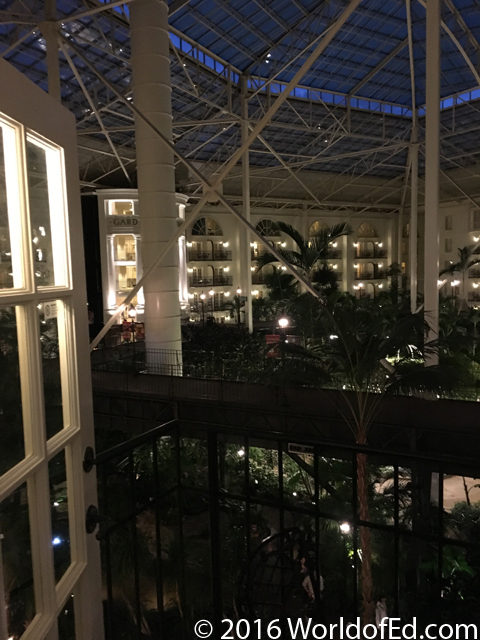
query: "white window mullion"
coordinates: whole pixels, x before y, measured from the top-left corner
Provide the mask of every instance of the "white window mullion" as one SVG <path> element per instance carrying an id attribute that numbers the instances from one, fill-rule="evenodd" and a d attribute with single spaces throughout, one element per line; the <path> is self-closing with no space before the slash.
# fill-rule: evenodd
<path id="1" fill-rule="evenodd" d="M 57 605 L 56 600 L 52 539 L 51 514 L 48 467 L 46 460 L 36 474 L 27 480 L 30 523 L 30 530 L 36 611 L 46 618 L 46 623 L 50 625 L 52 620 L 56 618 Z"/>

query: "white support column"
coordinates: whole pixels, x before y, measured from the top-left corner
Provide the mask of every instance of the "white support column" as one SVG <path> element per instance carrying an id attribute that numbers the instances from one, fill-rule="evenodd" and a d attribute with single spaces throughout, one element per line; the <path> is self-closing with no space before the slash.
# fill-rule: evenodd
<path id="1" fill-rule="evenodd" d="M 133 103 L 163 134 L 168 140 L 172 141 L 171 87 L 169 62 L 168 8 L 166 3 L 160 0 L 136 0 L 130 7 L 130 21 Z M 146 122 L 136 115 L 135 123 L 139 201 L 139 211 L 142 228 L 142 247 L 143 269 L 145 273 L 177 231 L 173 153 L 158 137 Z M 181 350 L 178 256 L 178 246 L 170 248 L 162 266 L 157 268 L 144 284 L 145 310 L 145 328 L 147 348 Z"/>
<path id="2" fill-rule="evenodd" d="M 410 282 L 411 312 L 414 314 L 417 308 L 418 272 L 417 255 L 418 251 L 417 247 L 418 241 L 418 148 L 417 127 L 415 126 L 412 132 L 412 137 L 411 158 L 412 162 L 411 167 L 411 203 L 409 233 L 409 260 Z"/>
<path id="3" fill-rule="evenodd" d="M 56 21 L 56 0 L 45 0 L 45 21 L 39 25 L 45 40 L 47 64 L 48 82 L 48 91 L 51 96 L 61 103 L 61 89 L 60 76 L 58 34 L 58 27 Z"/>
<path id="4" fill-rule="evenodd" d="M 242 231 L 245 237 L 243 254 L 244 258 L 240 263 L 244 262 L 244 266 L 240 268 L 244 270 L 245 292 L 246 297 L 245 312 L 245 325 L 248 326 L 249 333 L 253 333 L 252 296 L 251 258 L 250 239 L 250 232 L 247 227 Z M 243 201 L 243 216 L 249 223 L 251 219 L 250 204 L 250 183 L 249 160 L 249 151 L 248 147 L 242 156 L 242 179 Z M 241 117 L 242 145 L 248 138 L 249 132 L 248 109 L 248 98 L 247 77 L 242 77 L 242 106 Z"/>
<path id="5" fill-rule="evenodd" d="M 437 283 L 439 274 L 439 239 L 438 218 L 439 196 L 439 155 L 440 147 L 439 138 L 440 116 L 440 32 L 441 10 L 440 0 L 429 0 L 426 9 L 426 117 L 425 140 L 425 259 L 424 277 L 425 315 L 430 328 L 429 335 L 429 340 L 435 340 L 438 336 L 438 312 L 439 308 Z M 438 356 L 430 356 L 427 361 L 427 367 L 438 363 Z"/>

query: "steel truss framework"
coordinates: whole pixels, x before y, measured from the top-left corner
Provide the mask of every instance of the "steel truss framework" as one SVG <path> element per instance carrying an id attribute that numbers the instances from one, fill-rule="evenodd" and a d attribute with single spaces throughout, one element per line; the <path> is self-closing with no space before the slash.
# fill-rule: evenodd
<path id="1" fill-rule="evenodd" d="M 354 201 L 381 211 L 398 210 L 405 200 L 412 132 L 418 109 L 419 175 L 423 174 L 425 75 L 425 11 L 420 2 L 411 4 L 409 21 L 404 1 L 378 4 L 373 0 L 362 0 L 312 65 L 250 146 L 251 205 L 282 208 L 297 206 L 296 199 L 309 207 L 327 206 L 352 207 L 347 187 L 364 185 L 366 177 L 377 180 L 376 187 Z M 175 147 L 206 176 L 217 172 L 241 146 L 242 101 L 246 100 L 250 130 L 260 122 L 314 47 L 329 35 L 346 5 L 304 0 L 293 3 L 232 2 L 193 0 L 173 3 L 170 8 L 172 94 Z M 17 0 L 3 2 L 0 17 L 0 44 L 2 56 L 45 89 L 49 89 L 47 43 L 52 34 L 63 44 L 58 56 L 62 101 L 77 117 L 82 185 L 86 187 L 129 185 L 135 181 L 134 119 L 131 110 L 110 88 L 130 100 L 131 68 L 127 1 L 103 3 L 92 0 Z M 441 170 L 450 176 L 443 180 L 444 197 L 474 197 L 480 191 L 476 136 L 480 128 L 480 79 L 475 69 L 480 31 L 474 20 L 474 3 L 464 3 L 460 9 L 450 0 L 443 7 L 442 61 Z M 203 185 L 181 171 L 179 162 L 178 183 L 193 196 L 201 194 Z M 225 177 L 224 192 L 233 203 L 241 201 L 234 175 Z M 278 188 L 295 185 L 295 196 L 279 203 Z M 321 175 L 313 188 L 302 176 L 313 173 Z M 245 78 L 248 91 L 240 91 Z M 86 60 L 98 71 L 95 75 Z"/>

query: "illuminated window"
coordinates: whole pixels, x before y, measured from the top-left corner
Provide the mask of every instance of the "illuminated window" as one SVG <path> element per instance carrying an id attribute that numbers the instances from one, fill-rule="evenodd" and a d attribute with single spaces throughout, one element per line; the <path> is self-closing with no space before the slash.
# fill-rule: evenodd
<path id="1" fill-rule="evenodd" d="M 134 204 L 132 200 L 121 200 L 117 201 L 110 201 L 109 206 L 109 215 L 134 215 Z"/>
<path id="2" fill-rule="evenodd" d="M 192 228 L 191 236 L 222 236 L 223 232 L 219 224 L 212 218 L 204 217 L 197 219 Z"/>
<path id="3" fill-rule="evenodd" d="M 360 225 L 357 231 L 357 238 L 374 238 L 378 237 L 377 229 L 369 222 L 365 222 L 361 225 Z"/>
<path id="4" fill-rule="evenodd" d="M 280 231 L 279 231 L 275 222 L 269 219 L 263 219 L 257 223 L 255 228 L 257 232 L 266 237 L 276 237 L 280 236 Z"/>

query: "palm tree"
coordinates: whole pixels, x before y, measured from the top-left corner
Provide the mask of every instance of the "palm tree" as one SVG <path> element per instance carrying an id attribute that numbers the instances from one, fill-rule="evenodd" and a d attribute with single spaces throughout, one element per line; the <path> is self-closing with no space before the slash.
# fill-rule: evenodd
<path id="1" fill-rule="evenodd" d="M 474 249 L 466 246 L 462 248 L 458 248 L 458 261 L 441 270 L 439 276 L 448 275 L 453 276 L 460 273 L 462 280 L 461 302 L 465 300 L 465 276 L 469 269 L 480 263 L 480 258 L 472 258 L 473 250 Z M 460 311 L 462 305 L 460 305 Z"/>
<path id="2" fill-rule="evenodd" d="M 243 312 L 245 305 L 245 298 L 243 298 L 239 295 L 235 295 L 231 301 L 224 302 L 222 309 L 229 311 L 231 319 L 236 319 L 237 324 L 241 325 L 241 313 Z"/>
<path id="3" fill-rule="evenodd" d="M 305 238 L 291 225 L 280 221 L 276 223 L 277 229 L 292 239 L 297 244 L 297 250 L 278 249 L 278 251 L 282 258 L 310 280 L 326 287 L 331 287 L 336 283 L 336 279 L 330 275 L 334 272 L 328 267 L 327 261 L 330 248 L 330 244 L 342 236 L 351 234 L 352 230 L 349 224 L 345 222 L 321 229 L 312 238 Z M 267 265 L 278 261 L 274 255 L 268 252 L 257 258 L 258 271 Z M 329 274 L 325 275 L 328 270 Z M 293 276 L 289 277 L 293 280 Z"/>
<path id="4" fill-rule="evenodd" d="M 335 300 L 318 306 L 323 322 L 322 339 L 311 340 L 309 349 L 289 344 L 282 344 L 282 365 L 279 374 L 285 382 L 330 388 L 326 398 L 333 402 L 349 427 L 356 443 L 362 447 L 368 445 L 368 433 L 387 395 L 398 393 L 417 394 L 423 392 L 446 393 L 459 383 L 457 368 L 444 365 L 425 368 L 425 338 L 429 329 L 422 315 L 404 311 L 403 316 L 383 314 L 371 301 L 358 300 L 351 296 L 340 298 L 334 295 Z M 369 526 L 360 526 L 361 580 L 364 623 L 372 622 L 374 615 L 371 536 Z M 359 452 L 357 456 L 357 482 L 358 516 L 362 522 L 369 522 L 369 473 L 366 453 Z M 278 365 L 273 362 L 268 365 L 273 368 Z"/>

